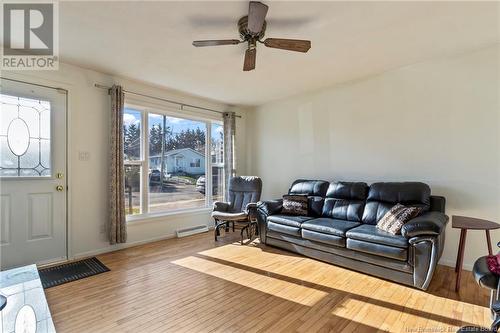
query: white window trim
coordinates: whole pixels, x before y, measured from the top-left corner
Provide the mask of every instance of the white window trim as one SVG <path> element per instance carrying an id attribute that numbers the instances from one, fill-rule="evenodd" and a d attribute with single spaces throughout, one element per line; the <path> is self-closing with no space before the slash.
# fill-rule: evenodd
<path id="1" fill-rule="evenodd" d="M 174 215 L 197 214 L 210 211 L 213 203 L 212 174 L 212 167 L 221 165 L 218 163 L 212 163 L 210 149 L 212 140 L 211 133 L 213 123 L 222 125 L 222 120 L 220 117 L 216 119 L 212 116 L 188 112 L 164 105 L 158 105 L 150 103 L 146 103 L 141 100 L 131 100 L 127 99 L 125 103 L 125 109 L 129 108 L 140 112 L 141 116 L 141 160 L 124 161 L 124 164 L 141 166 L 141 175 L 140 188 L 141 192 L 140 209 L 140 214 L 126 215 L 126 223 L 136 223 Z M 205 123 L 206 128 L 205 155 L 205 207 L 200 207 L 185 209 L 180 209 L 151 213 L 148 211 L 149 207 L 149 192 L 148 188 L 149 172 L 149 133 L 148 129 L 149 113 L 159 114 L 167 116 Z"/>

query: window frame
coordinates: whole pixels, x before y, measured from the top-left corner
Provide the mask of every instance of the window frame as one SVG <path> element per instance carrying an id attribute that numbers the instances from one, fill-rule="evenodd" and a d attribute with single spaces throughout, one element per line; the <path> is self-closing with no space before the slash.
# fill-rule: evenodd
<path id="1" fill-rule="evenodd" d="M 124 165 L 141 165 L 140 186 L 140 214 L 126 214 L 126 221 L 129 222 L 165 216 L 182 214 L 197 213 L 203 211 L 210 211 L 213 203 L 213 199 L 212 168 L 213 164 L 211 158 L 212 128 L 212 124 L 223 125 L 222 117 L 216 117 L 199 114 L 185 110 L 163 105 L 158 105 L 146 102 L 126 99 L 124 109 L 130 109 L 140 112 L 141 116 L 141 129 L 140 160 L 124 161 Z M 149 178 L 149 113 L 164 115 L 171 117 L 200 122 L 204 123 L 206 128 L 205 135 L 205 203 L 204 207 L 176 209 L 159 212 L 149 212 L 149 188 L 148 184 Z"/>

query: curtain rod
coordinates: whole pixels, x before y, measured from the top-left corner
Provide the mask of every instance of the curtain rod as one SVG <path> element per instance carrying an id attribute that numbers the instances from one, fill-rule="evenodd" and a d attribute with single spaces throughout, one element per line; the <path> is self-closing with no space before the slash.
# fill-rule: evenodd
<path id="1" fill-rule="evenodd" d="M 208 111 L 221 114 L 224 114 L 225 112 L 212 109 L 188 104 L 174 101 L 158 97 L 130 91 L 123 89 L 123 92 L 126 93 L 145 97 L 170 103 L 179 105 L 181 108 L 186 107 L 194 108 Z M 108 90 L 108 94 L 111 87 L 110 87 L 96 83 L 93 85 L 97 88 L 104 89 Z M 241 118 L 241 116 L 239 115 L 235 115 L 235 117 Z"/>

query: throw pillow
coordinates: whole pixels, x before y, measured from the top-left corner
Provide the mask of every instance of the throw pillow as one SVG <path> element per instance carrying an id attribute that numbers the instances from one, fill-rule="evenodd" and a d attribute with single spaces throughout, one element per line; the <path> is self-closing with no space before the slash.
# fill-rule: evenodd
<path id="1" fill-rule="evenodd" d="M 284 195 L 283 198 L 282 213 L 284 214 L 293 215 L 304 216 L 308 215 L 308 199 L 306 195 Z"/>
<path id="2" fill-rule="evenodd" d="M 420 212 L 422 208 L 414 207 L 407 207 L 400 204 L 396 204 L 387 212 L 377 224 L 377 228 L 385 231 L 390 233 L 394 235 L 399 234 L 403 225 L 413 218 L 417 216 Z"/>
<path id="3" fill-rule="evenodd" d="M 498 255 L 489 255 L 487 258 L 487 264 L 489 271 L 497 275 L 500 275 L 500 254 L 496 254 Z"/>

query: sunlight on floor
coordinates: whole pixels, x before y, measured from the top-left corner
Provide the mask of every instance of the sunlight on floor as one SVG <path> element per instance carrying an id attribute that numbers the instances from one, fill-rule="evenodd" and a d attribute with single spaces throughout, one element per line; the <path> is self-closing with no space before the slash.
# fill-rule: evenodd
<path id="1" fill-rule="evenodd" d="M 489 309 L 485 307 L 415 289 L 324 263 L 315 260 L 286 253 L 281 254 L 272 249 L 264 250 L 254 244 L 245 247 L 235 243 L 204 251 L 175 261 L 175 264 L 290 301 L 313 308 L 329 309 L 327 319 L 318 318 L 318 325 L 337 317 L 347 319 L 351 322 L 341 331 L 359 331 L 361 326 L 369 330 L 377 328 L 382 332 L 420 332 L 430 330 L 438 332 L 455 332 L 458 327 L 467 324 L 489 323 Z"/>

